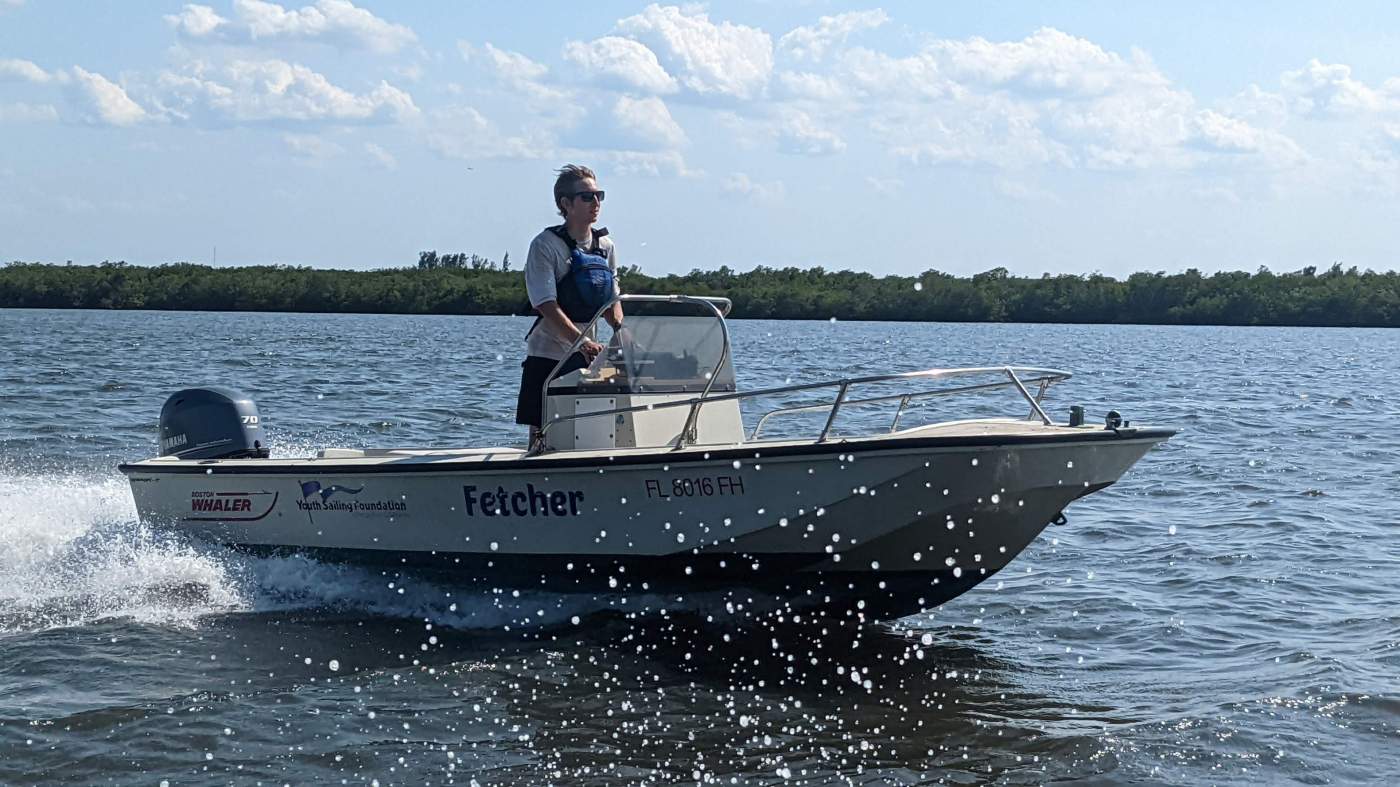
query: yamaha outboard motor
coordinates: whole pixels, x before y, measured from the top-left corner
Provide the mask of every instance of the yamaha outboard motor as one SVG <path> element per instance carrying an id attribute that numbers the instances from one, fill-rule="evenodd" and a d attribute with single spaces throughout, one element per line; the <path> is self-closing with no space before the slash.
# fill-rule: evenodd
<path id="1" fill-rule="evenodd" d="M 227 388 L 210 387 L 181 390 L 167 399 L 160 416 L 160 455 L 191 459 L 266 458 L 270 451 L 263 443 L 264 434 L 256 405 L 251 398 Z"/>

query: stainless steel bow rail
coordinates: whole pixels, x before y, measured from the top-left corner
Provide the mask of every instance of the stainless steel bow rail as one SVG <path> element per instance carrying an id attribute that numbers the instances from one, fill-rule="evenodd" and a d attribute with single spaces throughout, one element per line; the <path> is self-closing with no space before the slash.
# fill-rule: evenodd
<path id="1" fill-rule="evenodd" d="M 821 387 L 838 386 L 838 392 L 834 402 L 783 407 L 768 411 L 760 417 L 749 439 L 757 440 L 767 421 L 774 416 L 795 413 L 831 410 L 818 442 L 826 440 L 839 408 L 898 401 L 899 405 L 889 428 L 890 433 L 897 431 L 899 422 L 909 404 L 915 400 L 1001 388 L 1014 387 L 1031 406 L 1031 415 L 1038 417 L 1045 425 L 1051 425 L 1052 421 L 1039 404 L 1050 385 L 1069 378 L 1071 374 L 1063 371 L 1028 367 L 972 367 L 953 369 L 932 369 L 915 372 L 837 380 L 814 384 L 806 387 Z M 1003 381 L 857 399 L 846 399 L 845 395 L 851 386 L 920 377 L 935 379 L 948 379 L 963 376 L 985 375 L 1003 373 L 1008 378 Z M 774 393 L 797 388 L 791 386 L 744 394 L 756 396 L 766 393 Z M 1038 386 L 1033 396 L 1026 387 L 1027 382 Z"/>
<path id="2" fill-rule="evenodd" d="M 889 433 L 896 432 L 900 420 L 910 403 L 921 399 L 1002 388 L 1014 388 L 1031 408 L 1030 417 L 1036 417 L 1047 426 L 1054 423 L 1040 405 L 1050 385 L 1070 378 L 1072 373 L 1048 368 L 999 366 L 926 370 L 840 379 L 713 395 L 709 393 L 715 376 L 712 372 L 704 390 L 698 396 L 684 400 L 635 406 L 563 416 L 542 423 L 541 436 L 554 424 L 574 420 L 677 407 L 689 407 L 685 425 L 676 439 L 675 448 L 680 449 L 693 439 L 700 409 L 704 404 L 828 388 L 837 388 L 833 402 L 781 407 L 768 411 L 761 416 L 749 438 L 756 441 L 768 420 L 775 416 L 803 412 L 831 410 L 816 443 L 827 441 L 841 408 L 899 401 Z M 729 299 L 674 295 L 626 295 L 616 297 L 600 310 L 564 356 L 569 358 L 591 334 L 598 319 L 617 302 L 688 303 L 708 307 L 720 323 L 724 347 L 714 370 L 722 368 L 729 355 L 729 335 L 724 319 L 731 307 Z M 848 400 L 847 395 L 852 387 L 902 380 L 928 379 L 936 380 L 1002 373 L 1007 379 L 994 382 Z M 563 364 L 562 359 L 552 371 L 542 392 L 542 402 L 547 397 L 549 384 Z M 1037 387 L 1035 395 L 1027 387 L 1028 383 Z"/>

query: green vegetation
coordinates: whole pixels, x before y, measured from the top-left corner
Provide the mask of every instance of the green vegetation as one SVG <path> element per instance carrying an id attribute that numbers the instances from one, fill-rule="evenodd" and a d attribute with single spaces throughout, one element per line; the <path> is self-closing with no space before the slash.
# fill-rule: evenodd
<path id="1" fill-rule="evenodd" d="M 1000 267 L 965 279 L 931 270 L 915 277 L 873 275 L 848 271 L 763 267 L 741 274 L 727 268 L 654 278 L 631 266 L 621 273 L 625 292 L 718 295 L 732 298 L 736 318 L 1117 323 L 1400 327 L 1400 274 L 1333 267 L 1319 274 L 1313 267 L 1289 274 L 1226 272 L 1206 276 L 1193 269 L 1177 274 L 1135 273 L 1123 281 L 1096 274 L 1020 278 Z M 96 266 L 13 263 L 0 268 L 0 307 L 443 314 L 507 314 L 528 312 L 522 274 L 478 255 L 423 253 L 416 267 L 352 271 L 285 266 L 211 267 L 186 263 L 147 267 L 107 262 Z"/>

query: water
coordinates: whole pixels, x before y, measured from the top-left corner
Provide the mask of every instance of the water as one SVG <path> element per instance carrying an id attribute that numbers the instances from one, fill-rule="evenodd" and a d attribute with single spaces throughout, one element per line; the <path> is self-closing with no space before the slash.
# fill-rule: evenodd
<path id="1" fill-rule="evenodd" d="M 116 463 L 153 453 L 158 407 L 169 392 L 194 382 L 231 384 L 256 395 L 279 455 L 305 454 L 322 445 L 503 443 L 521 439 L 511 423 L 524 318 L 498 318 L 0 311 L 0 784 L 240 784 L 843 783 L 1359 783 L 1400 772 L 1400 546 L 1397 537 L 1400 401 L 1388 384 L 1400 370 L 1400 333 L 1372 330 L 733 322 L 741 386 L 938 365 L 1038 364 L 1077 372 L 1049 398 L 1056 413 L 1073 404 L 1185 429 L 1107 491 L 1078 503 L 1000 576 L 938 611 L 861 631 L 783 626 L 753 630 L 710 599 L 663 597 L 567 601 L 526 593 L 473 593 L 295 558 L 256 559 L 180 542 L 141 527 Z"/>

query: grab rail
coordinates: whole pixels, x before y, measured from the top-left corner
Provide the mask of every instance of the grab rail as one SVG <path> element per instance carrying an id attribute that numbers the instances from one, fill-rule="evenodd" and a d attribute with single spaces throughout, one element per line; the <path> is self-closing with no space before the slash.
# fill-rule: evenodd
<path id="1" fill-rule="evenodd" d="M 832 403 L 784 408 L 766 413 L 749 439 L 755 439 L 763 421 L 770 415 L 809 409 L 833 409 L 817 442 L 824 442 L 828 437 L 837 412 L 842 405 L 858 405 L 876 401 L 890 401 L 901 398 L 912 399 L 1015 385 L 1045 425 L 1054 423 L 1022 384 L 1016 373 L 1033 375 L 1029 381 L 1040 383 L 1042 390 L 1050 384 L 1071 378 L 1072 374 L 1065 371 L 1032 367 L 974 367 L 970 368 L 935 369 L 798 384 L 708 396 L 704 394 L 690 399 L 633 406 L 558 417 L 542 427 L 542 433 L 550 424 L 580 419 L 687 406 L 697 410 L 702 404 L 753 398 L 783 393 L 838 387 L 837 398 Z M 1002 382 L 910 394 L 903 394 L 852 401 L 842 401 L 850 386 L 917 378 L 940 379 L 996 372 L 1006 373 L 1010 379 Z M 685 432 L 677 440 L 676 449 L 684 448 Z"/>
<path id="2" fill-rule="evenodd" d="M 768 420 L 775 416 L 801 412 L 811 412 L 832 409 L 833 415 L 828 417 L 828 422 L 834 418 L 834 412 L 842 406 L 848 407 L 895 401 L 901 401 L 888 432 L 894 433 L 903 414 L 910 402 L 919 399 L 1016 386 L 1033 408 L 1032 415 L 1038 415 L 1044 424 L 1050 425 L 1051 421 L 1039 405 L 1049 385 L 1071 377 L 1070 373 L 1056 370 L 1020 367 L 989 367 L 938 371 L 984 374 L 997 371 L 1004 371 L 1010 377 L 1006 381 L 910 393 L 896 394 L 835 402 L 806 405 L 797 405 L 770 410 L 762 415 L 750 435 L 749 440 L 757 440 Z M 1034 374 L 1027 382 L 1039 383 L 1038 391 L 1034 396 L 1030 395 L 1016 375 L 1016 371 Z M 823 439 L 827 432 L 824 428 L 823 435 Z"/>

